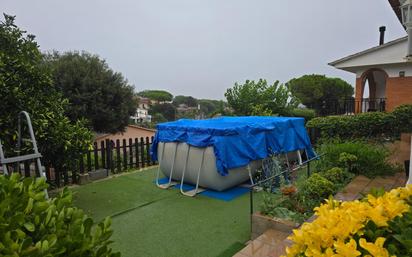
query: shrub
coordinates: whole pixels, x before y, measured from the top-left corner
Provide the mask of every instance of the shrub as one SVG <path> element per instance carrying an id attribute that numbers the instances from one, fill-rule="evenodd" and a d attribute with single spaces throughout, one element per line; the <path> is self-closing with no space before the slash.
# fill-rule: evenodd
<path id="1" fill-rule="evenodd" d="M 262 202 L 260 209 L 263 214 L 283 219 L 288 219 L 300 223 L 313 215 L 313 208 L 317 206 L 326 198 L 336 193 L 339 189 L 344 187 L 351 179 L 354 176 L 341 168 L 334 168 L 324 172 L 313 173 L 308 179 L 296 181 L 296 185 L 287 185 L 281 186 L 279 190 L 272 191 L 270 190 L 263 194 Z"/>
<path id="2" fill-rule="evenodd" d="M 289 111 L 288 115 L 292 117 L 303 117 L 305 120 L 307 122 L 314 118 L 315 118 L 316 112 L 315 114 L 315 110 L 307 108 L 294 108 Z"/>
<path id="3" fill-rule="evenodd" d="M 350 180 L 353 176 L 353 175 L 347 172 L 344 169 L 337 167 L 330 169 L 320 174 L 323 177 L 335 184 L 345 184 L 350 181 Z"/>
<path id="4" fill-rule="evenodd" d="M 337 166 L 350 169 L 350 172 L 364 175 L 368 177 L 375 177 L 381 175 L 388 175 L 392 174 L 397 170 L 394 166 L 387 162 L 387 159 L 390 153 L 387 149 L 382 146 L 361 141 L 349 141 L 347 142 L 331 141 L 320 145 L 318 153 L 325 154 L 322 158 L 322 161 L 317 163 L 316 169 L 320 171 L 325 171 Z M 357 159 L 351 165 L 351 167 L 346 167 L 347 163 L 343 162 L 343 153 L 354 155 Z"/>
<path id="5" fill-rule="evenodd" d="M 370 138 L 386 136 L 384 137 L 398 137 L 401 132 L 412 132 L 412 105 L 402 105 L 394 109 L 393 113 L 375 112 L 363 113 L 352 116 L 331 116 L 314 118 L 307 123 L 307 127 L 319 129 L 323 138 L 336 138 L 347 139 Z"/>
<path id="6" fill-rule="evenodd" d="M 307 123 L 307 128 L 315 128 L 321 130 L 321 137 L 326 138 L 339 138 L 343 139 L 362 138 L 380 137 L 383 135 L 394 135 L 393 126 L 394 119 L 392 115 L 380 112 L 372 112 L 368 113 L 364 113 L 353 116 L 338 116 L 318 117 L 311 120 Z"/>
<path id="7" fill-rule="evenodd" d="M 113 253 L 109 246 L 112 233 L 110 219 L 106 218 L 103 222 L 95 225 L 92 219 L 86 216 L 83 211 L 72 206 L 72 193 L 66 188 L 55 198 L 46 201 L 44 191 L 48 187 L 43 179 L 22 178 L 15 173 L 10 176 L 0 176 L 0 256 L 14 256 L 49 257 L 53 256 L 86 257 L 118 257 L 121 253 Z"/>
<path id="8" fill-rule="evenodd" d="M 395 125 L 398 129 L 401 132 L 405 132 L 409 133 L 412 132 L 412 105 L 403 105 L 396 107 L 392 114 L 394 117 L 395 121 Z"/>
<path id="9" fill-rule="evenodd" d="M 412 231 L 412 186 L 395 189 L 378 197 L 370 195 L 363 201 L 341 202 L 331 199 L 319 207 L 315 208 L 317 219 L 310 223 L 303 224 L 299 230 L 295 230 L 293 235 L 289 238 L 295 243 L 287 249 L 287 257 L 306 256 L 412 256 L 412 245 L 410 240 Z"/>
<path id="10" fill-rule="evenodd" d="M 305 198 L 308 199 L 308 198 L 315 199 L 319 199 L 320 201 L 326 198 L 327 198 L 335 192 L 335 187 L 333 183 L 318 173 L 314 173 L 305 181 L 302 184 L 299 188 L 299 194 Z"/>

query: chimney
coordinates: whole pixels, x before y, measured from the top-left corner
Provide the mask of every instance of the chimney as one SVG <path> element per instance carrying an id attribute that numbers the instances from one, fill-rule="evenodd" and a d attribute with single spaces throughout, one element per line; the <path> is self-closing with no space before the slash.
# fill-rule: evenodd
<path id="1" fill-rule="evenodd" d="M 383 45 L 384 43 L 385 34 L 386 28 L 385 26 L 380 26 L 382 27 L 379 27 L 380 36 L 379 45 Z"/>

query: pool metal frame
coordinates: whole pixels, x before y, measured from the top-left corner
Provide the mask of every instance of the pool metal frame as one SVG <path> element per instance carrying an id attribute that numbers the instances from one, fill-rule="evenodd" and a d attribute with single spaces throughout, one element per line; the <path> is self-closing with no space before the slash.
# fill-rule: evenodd
<path id="1" fill-rule="evenodd" d="M 205 191 L 206 189 L 199 187 L 200 175 L 203 169 L 204 164 L 204 160 L 206 148 L 203 148 L 202 153 L 202 157 L 199 168 L 197 174 L 197 178 L 196 182 L 195 189 L 185 191 L 183 187 L 184 187 L 184 182 L 185 174 L 187 169 L 187 165 L 189 158 L 189 154 L 191 146 L 189 144 L 186 153 L 186 158 L 184 166 L 180 183 L 180 193 L 186 196 L 193 197 L 200 193 Z M 166 147 L 163 145 L 161 156 L 159 158 L 159 164 L 158 169 L 156 175 L 156 185 L 161 189 L 168 189 L 178 184 L 178 182 L 172 180 L 175 164 L 179 142 L 175 142 L 174 157 L 173 159 L 168 182 L 164 184 L 160 184 L 159 181 L 161 170 L 161 164 L 163 160 L 164 152 Z M 247 168 L 249 175 L 251 185 L 255 185 L 253 178 L 250 165 L 248 163 Z M 299 165 L 302 165 L 302 158 L 300 150 L 297 150 L 296 153 L 298 157 L 298 161 Z M 290 171 L 290 165 L 287 153 L 284 153 L 288 169 Z M 167 142 L 161 142 L 164 144 Z"/>

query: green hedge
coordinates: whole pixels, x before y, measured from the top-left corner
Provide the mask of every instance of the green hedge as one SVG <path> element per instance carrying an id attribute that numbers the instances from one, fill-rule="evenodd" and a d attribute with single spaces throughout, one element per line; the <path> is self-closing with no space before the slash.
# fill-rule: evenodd
<path id="1" fill-rule="evenodd" d="M 0 176 L 0 256 L 60 257 L 119 257 L 121 253 L 114 253 L 110 247 L 110 238 L 113 232 L 111 228 L 111 222 L 109 218 L 97 224 L 81 210 L 72 206 L 72 193 L 66 188 L 55 198 L 47 200 L 44 193 L 47 185 L 44 179 L 22 178 L 15 173 L 10 176 Z"/>
<path id="2" fill-rule="evenodd" d="M 293 117 L 303 117 L 305 120 L 307 122 L 313 119 L 316 115 L 315 110 L 307 108 L 295 108 L 290 110 L 289 110 L 287 115 Z"/>
<path id="3" fill-rule="evenodd" d="M 371 178 L 382 175 L 390 175 L 397 171 L 397 167 L 394 166 L 387 161 L 390 153 L 386 148 L 380 145 L 370 143 L 362 141 L 349 141 L 343 142 L 335 141 L 331 141 L 326 143 L 321 144 L 317 150 L 321 154 L 323 154 L 321 161 L 316 163 L 316 170 L 322 172 L 329 170 L 337 166 L 338 167 L 346 169 L 352 173 L 364 175 Z M 355 157 L 352 159 L 349 157 Z"/>
<path id="4" fill-rule="evenodd" d="M 319 129 L 323 138 L 339 138 L 346 139 L 382 137 L 382 136 L 389 137 L 397 137 L 402 132 L 412 132 L 412 105 L 401 105 L 395 109 L 392 113 L 376 112 L 363 113 L 351 116 L 331 116 L 314 118 L 307 123 L 307 128 L 312 128 Z"/>
<path id="5" fill-rule="evenodd" d="M 391 113 L 394 117 L 395 121 L 395 125 L 401 133 L 402 132 L 408 132 L 406 133 L 412 132 L 412 105 L 402 105 L 398 107 Z"/>

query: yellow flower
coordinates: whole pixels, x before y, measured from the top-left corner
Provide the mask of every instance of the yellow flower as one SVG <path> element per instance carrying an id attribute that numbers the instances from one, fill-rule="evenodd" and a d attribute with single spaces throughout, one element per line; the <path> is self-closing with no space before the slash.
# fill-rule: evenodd
<path id="1" fill-rule="evenodd" d="M 364 238 L 357 242 L 353 239 L 353 235 L 362 236 L 364 233 L 363 229 L 367 222 L 372 221 L 378 226 L 387 226 L 389 221 L 402 214 L 408 211 L 410 207 L 405 200 L 412 196 L 412 185 L 406 187 L 395 189 L 386 193 L 380 197 L 376 197 L 369 195 L 365 201 L 340 202 L 332 199 L 327 200 L 325 204 L 315 208 L 315 212 L 317 219 L 311 223 L 304 223 L 299 230 L 294 230 L 293 235 L 288 238 L 295 243 L 291 247 L 287 249 L 287 257 L 293 257 L 302 254 L 306 256 L 327 256 L 336 257 L 351 256 L 356 257 L 362 254 L 356 249 L 359 246 L 365 249 L 373 256 L 385 257 L 390 255 L 383 246 L 385 238 L 378 238 L 375 243 L 367 242 Z"/>
<path id="2" fill-rule="evenodd" d="M 361 255 L 361 252 L 357 251 L 357 245 L 355 240 L 353 239 L 352 239 L 347 243 L 346 244 L 342 241 L 339 241 L 335 243 L 334 244 L 336 251 L 337 254 L 336 257 L 340 256 L 351 257 L 356 257 Z"/>
<path id="3" fill-rule="evenodd" d="M 359 245 L 366 250 L 374 257 L 389 257 L 389 254 L 387 250 L 383 247 L 383 245 L 386 239 L 382 237 L 380 237 L 376 239 L 375 243 L 372 243 L 368 242 L 363 238 L 362 237 L 359 241 Z"/>

